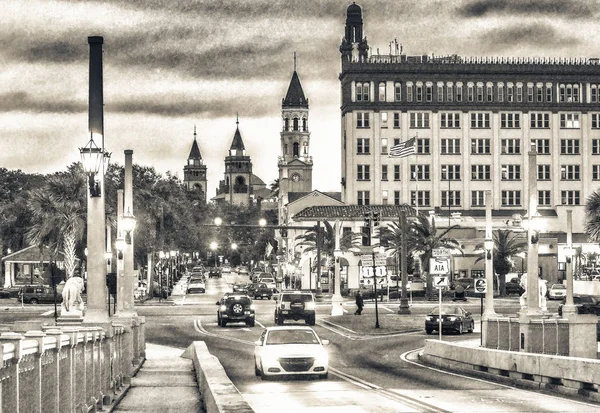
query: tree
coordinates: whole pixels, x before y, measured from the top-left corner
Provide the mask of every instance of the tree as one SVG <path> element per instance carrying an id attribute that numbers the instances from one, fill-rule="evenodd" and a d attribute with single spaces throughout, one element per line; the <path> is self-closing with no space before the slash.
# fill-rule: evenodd
<path id="1" fill-rule="evenodd" d="M 513 257 L 522 252 L 527 251 L 528 243 L 521 233 L 516 233 L 509 230 L 498 230 L 493 232 L 494 247 L 493 250 L 493 261 L 494 271 L 498 276 L 498 281 L 499 293 L 502 298 L 506 295 L 506 275 L 513 269 Z M 475 250 L 483 250 L 482 255 L 476 259 L 475 263 L 485 259 L 486 252 L 483 244 L 477 244 Z"/>
<path id="2" fill-rule="evenodd" d="M 438 233 L 434 220 L 423 214 L 418 214 L 415 219 L 411 220 L 409 226 L 409 233 L 407 238 L 408 250 L 409 254 L 415 254 L 420 257 L 427 282 L 427 295 L 429 296 L 433 290 L 433 281 L 429 269 L 429 265 L 434 249 L 439 248 L 446 248 L 452 250 L 457 250 L 462 253 L 459 241 L 446 235 L 451 231 L 459 226 L 452 226 Z"/>
<path id="3" fill-rule="evenodd" d="M 590 239 L 599 243 L 600 239 L 600 191 L 595 191 L 586 199 L 585 214 L 585 231 Z"/>
<path id="4" fill-rule="evenodd" d="M 277 178 L 270 184 L 269 188 L 272 192 L 272 196 L 275 197 L 279 198 L 280 188 L 280 182 L 278 178 Z"/>

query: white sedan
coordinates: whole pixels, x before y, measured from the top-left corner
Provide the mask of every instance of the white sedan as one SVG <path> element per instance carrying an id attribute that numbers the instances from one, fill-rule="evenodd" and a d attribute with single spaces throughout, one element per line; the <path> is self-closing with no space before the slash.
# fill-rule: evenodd
<path id="1" fill-rule="evenodd" d="M 566 297 L 566 288 L 567 287 L 562 284 L 553 284 L 548 290 L 548 298 L 551 299 L 561 299 L 565 297 Z"/>
<path id="2" fill-rule="evenodd" d="M 305 326 L 275 326 L 266 328 L 261 335 L 260 339 L 255 342 L 254 360 L 256 376 L 260 376 L 264 380 L 270 377 L 288 375 L 316 375 L 325 380 L 328 376 L 328 353 L 324 347 L 329 344 L 329 340 L 321 340 L 312 328 Z"/>

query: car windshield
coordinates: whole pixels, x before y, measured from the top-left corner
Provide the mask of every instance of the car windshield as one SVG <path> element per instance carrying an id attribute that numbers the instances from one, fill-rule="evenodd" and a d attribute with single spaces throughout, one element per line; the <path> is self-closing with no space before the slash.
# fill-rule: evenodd
<path id="1" fill-rule="evenodd" d="M 296 329 L 291 329 L 289 330 L 274 330 L 269 333 L 266 340 L 266 345 L 296 344 L 319 344 L 318 340 L 315 334 L 312 330 Z"/>
<path id="2" fill-rule="evenodd" d="M 551 289 L 556 290 L 566 290 L 566 286 L 565 286 L 562 284 L 556 284 L 552 285 Z"/>
<path id="3" fill-rule="evenodd" d="M 305 302 L 313 301 L 312 300 L 312 296 L 307 294 L 283 294 L 282 297 L 282 301 L 286 301 L 299 300 Z"/>
<path id="4" fill-rule="evenodd" d="M 441 314 L 444 315 L 462 315 L 462 310 L 458 307 L 442 306 L 441 310 Z M 439 309 L 439 307 L 436 307 L 429 313 L 434 315 L 438 315 L 440 314 Z"/>
<path id="5" fill-rule="evenodd" d="M 235 302 L 240 302 L 245 305 L 249 305 L 252 303 L 251 302 L 250 298 L 246 297 L 236 296 L 228 296 L 226 300 L 226 304 L 229 304 Z"/>

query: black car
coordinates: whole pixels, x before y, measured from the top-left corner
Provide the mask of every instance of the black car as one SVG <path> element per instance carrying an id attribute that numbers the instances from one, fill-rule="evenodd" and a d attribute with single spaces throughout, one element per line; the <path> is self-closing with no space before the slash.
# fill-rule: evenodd
<path id="1" fill-rule="evenodd" d="M 25 303 L 33 304 L 44 303 L 55 303 L 55 297 L 57 303 L 62 303 L 62 295 L 58 293 L 55 295 L 52 287 L 45 285 L 29 285 L 21 288 L 19 295 L 19 300 Z"/>
<path id="2" fill-rule="evenodd" d="M 311 291 L 294 291 L 283 291 L 278 298 L 278 301 L 275 309 L 274 318 L 275 323 L 279 325 L 283 325 L 285 320 L 292 320 L 296 321 L 300 320 L 304 320 L 307 325 L 315 325 L 316 318 L 315 311 L 316 307 L 315 298 Z"/>
<path id="3" fill-rule="evenodd" d="M 474 329 L 474 321 L 470 313 L 459 306 L 446 306 L 441 307 L 442 328 L 442 332 L 447 331 L 452 331 L 461 334 L 466 331 L 467 332 L 472 333 Z M 425 318 L 425 329 L 427 334 L 431 334 L 435 330 L 439 330 L 439 318 L 440 316 L 439 307 L 435 306 Z"/>
<path id="4" fill-rule="evenodd" d="M 208 277 L 211 278 L 221 278 L 221 270 L 217 267 L 213 267 L 209 270 Z"/>
<path id="5" fill-rule="evenodd" d="M 588 295 L 573 295 L 573 302 L 577 309 L 578 314 L 594 314 L 600 317 L 600 299 L 594 296 Z M 559 306 L 558 310 L 558 314 L 562 316 L 562 309 L 566 301 L 566 297 Z"/>
<path id="6" fill-rule="evenodd" d="M 4 290 L 0 290 L 0 299 L 12 298 L 13 297 L 10 291 Z"/>
<path id="7" fill-rule="evenodd" d="M 512 278 L 512 279 L 506 282 L 505 285 L 506 294 L 508 295 L 513 294 L 522 295 L 525 291 L 523 287 L 521 286 L 519 278 Z"/>
<path id="8" fill-rule="evenodd" d="M 248 326 L 253 327 L 255 324 L 255 312 L 253 303 L 251 298 L 247 295 L 227 294 L 215 304 L 218 304 L 217 316 L 218 326 L 225 327 L 230 322 L 243 322 Z"/>

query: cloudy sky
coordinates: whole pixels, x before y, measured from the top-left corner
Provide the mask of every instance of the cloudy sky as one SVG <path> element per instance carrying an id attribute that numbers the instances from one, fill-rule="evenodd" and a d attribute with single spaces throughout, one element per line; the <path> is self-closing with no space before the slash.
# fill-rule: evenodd
<path id="1" fill-rule="evenodd" d="M 240 130 L 256 172 L 268 185 L 277 177 L 281 104 L 293 70 L 293 51 L 298 55 L 298 72 L 310 105 L 311 151 L 315 163 L 313 180 L 316 190 L 339 190 L 340 168 L 339 151 L 340 132 L 339 83 L 340 57 L 338 47 L 344 32 L 345 12 L 350 1 L 328 0 L 82 0 L 78 1 L 2 0 L 3 17 L 0 21 L 0 166 L 29 172 L 48 173 L 61 170 L 79 158 L 78 148 L 87 142 L 88 54 L 87 36 L 104 36 L 105 143 L 115 162 L 124 164 L 123 149 L 134 149 L 134 163 L 155 167 L 160 174 L 170 171 L 180 177 L 193 140 L 193 129 L 196 124 L 199 146 L 209 172 L 209 197 L 224 174 L 223 160 L 235 132 L 236 112 L 240 119 Z M 599 1 L 591 0 L 364 0 L 357 3 L 363 7 L 364 32 L 374 53 L 387 54 L 389 43 L 396 38 L 407 54 L 494 56 L 600 57 Z"/>

